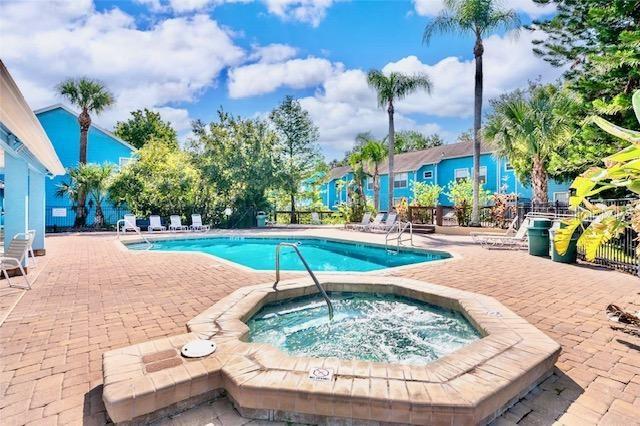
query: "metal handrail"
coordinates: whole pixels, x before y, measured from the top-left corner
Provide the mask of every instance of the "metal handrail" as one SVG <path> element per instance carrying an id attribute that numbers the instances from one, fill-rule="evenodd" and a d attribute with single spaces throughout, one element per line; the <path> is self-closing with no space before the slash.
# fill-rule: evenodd
<path id="1" fill-rule="evenodd" d="M 329 316 L 330 320 L 333 319 L 333 314 L 334 312 L 332 304 L 327 294 L 304 258 L 298 248 L 299 243 L 290 243 L 282 242 L 276 245 L 276 257 L 275 261 L 276 271 L 276 280 L 273 285 L 273 289 L 277 291 L 277 285 L 280 280 L 280 247 L 285 246 L 292 247 L 295 251 L 309 274 L 317 287 L 328 306 Z"/>
<path id="2" fill-rule="evenodd" d="M 411 241 L 411 246 L 413 246 L 413 227 L 411 221 L 406 222 L 404 226 L 402 226 L 402 222 L 398 221 L 388 231 L 385 236 L 385 249 L 389 250 L 388 249 L 388 243 L 390 239 L 396 239 L 396 251 L 399 252 L 399 248 L 401 243 L 407 241 Z M 395 225 L 397 225 L 398 231 L 398 236 L 391 238 L 390 236 L 394 229 Z M 403 240 L 402 236 L 408 228 L 409 230 L 409 238 Z"/>
<path id="3" fill-rule="evenodd" d="M 133 229 L 148 245 L 147 249 L 150 249 L 153 245 L 141 232 L 138 228 L 135 223 L 133 224 L 125 219 L 121 219 L 117 221 L 116 226 L 116 234 L 118 239 L 120 238 L 120 234 L 121 224 L 123 225 L 128 224 L 132 230 Z M 126 234 L 126 230 L 122 232 Z"/>

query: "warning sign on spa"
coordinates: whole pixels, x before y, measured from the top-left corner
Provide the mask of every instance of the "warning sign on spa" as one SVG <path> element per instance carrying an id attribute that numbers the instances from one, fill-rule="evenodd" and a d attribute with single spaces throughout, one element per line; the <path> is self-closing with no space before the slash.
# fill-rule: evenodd
<path id="1" fill-rule="evenodd" d="M 332 381 L 334 373 L 332 369 L 319 367 L 314 367 L 309 370 L 309 379 L 319 381 Z"/>

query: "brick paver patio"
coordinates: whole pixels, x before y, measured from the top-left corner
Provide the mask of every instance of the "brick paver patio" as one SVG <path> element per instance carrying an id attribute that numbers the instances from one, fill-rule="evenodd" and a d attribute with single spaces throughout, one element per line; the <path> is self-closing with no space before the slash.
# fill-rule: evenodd
<path id="1" fill-rule="evenodd" d="M 163 336 L 184 333 L 186 322 L 238 287 L 272 280 L 272 274 L 254 273 L 219 262 L 210 257 L 187 253 L 130 252 L 122 248 L 112 235 L 87 234 L 48 237 L 47 262 L 40 262 L 39 276 L 30 292 L 7 289 L 4 280 L 0 280 L 0 321 L 8 314 L 0 328 L 0 424 L 105 424 L 106 414 L 101 400 L 102 386 L 101 356 L 104 351 Z M 502 416 L 497 424 L 610 424 L 631 425 L 640 423 L 640 338 L 612 329 L 603 314 L 606 304 L 614 303 L 633 311 L 640 311 L 640 280 L 636 277 L 593 267 L 562 265 L 514 251 L 487 251 L 474 246 L 468 238 L 435 235 L 416 238 L 416 245 L 449 250 L 462 256 L 452 261 L 398 270 L 394 274 L 493 296 L 561 344 L 563 349 L 555 374 Z M 187 424 L 243 424 L 226 402 L 217 401 L 164 422 Z M 290 231 L 286 234 L 306 234 L 381 241 L 383 237 L 343 231 L 342 230 Z"/>

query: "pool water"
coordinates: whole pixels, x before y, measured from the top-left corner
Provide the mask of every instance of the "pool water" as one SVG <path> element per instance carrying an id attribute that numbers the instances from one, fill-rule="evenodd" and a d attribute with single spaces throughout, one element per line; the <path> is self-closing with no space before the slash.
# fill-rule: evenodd
<path id="1" fill-rule="evenodd" d="M 269 344 L 291 355 L 318 357 L 332 357 L 380 362 L 400 362 L 408 364 L 424 364 L 435 360 L 482 337 L 461 313 L 400 296 L 369 293 L 333 293 L 329 295 L 334 307 L 334 319 L 329 321 L 326 303 L 319 295 L 296 298 L 266 305 L 248 321 L 249 341 Z"/>
<path id="2" fill-rule="evenodd" d="M 161 240 L 153 242 L 152 250 L 197 251 L 209 254 L 258 270 L 275 270 L 275 246 L 281 242 L 300 242 L 299 249 L 313 271 L 348 271 L 363 272 L 449 258 L 449 254 L 445 252 L 421 250 L 402 250 L 398 253 L 388 251 L 382 247 L 358 243 L 340 242 L 318 239 L 264 238 L 236 237 L 216 237 L 212 238 Z M 284 246 L 281 250 L 281 270 L 305 270 L 293 248 Z M 147 249 L 147 243 L 127 245 L 131 249 Z"/>

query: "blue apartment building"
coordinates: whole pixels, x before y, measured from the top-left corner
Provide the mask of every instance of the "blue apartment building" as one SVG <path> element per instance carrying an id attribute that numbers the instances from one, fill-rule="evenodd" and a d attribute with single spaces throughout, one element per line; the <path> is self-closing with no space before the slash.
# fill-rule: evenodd
<path id="1" fill-rule="evenodd" d="M 472 178 L 473 168 L 473 144 L 469 141 L 438 146 L 424 150 L 394 155 L 394 204 L 398 204 L 404 197 L 411 205 L 414 198 L 414 182 L 434 183 L 444 188 L 451 182 L 459 179 Z M 531 199 L 533 192 L 531 187 L 519 181 L 513 169 L 506 159 L 498 157 L 491 147 L 484 145 L 481 150 L 480 165 L 480 177 L 485 189 L 493 193 L 515 194 L 521 199 Z M 347 201 L 347 183 L 353 179 L 353 173 L 349 165 L 332 169 L 329 173 L 328 180 L 323 187 L 321 192 L 326 205 L 333 210 L 341 203 Z M 550 201 L 566 202 L 568 199 L 570 182 L 548 181 L 548 196 Z M 388 211 L 388 164 L 386 160 L 379 166 L 380 180 L 380 205 L 377 210 Z M 369 200 L 373 200 L 373 178 L 368 178 L 365 187 L 365 193 Z M 442 193 L 439 200 L 439 205 L 448 206 L 452 204 L 446 194 Z"/>

